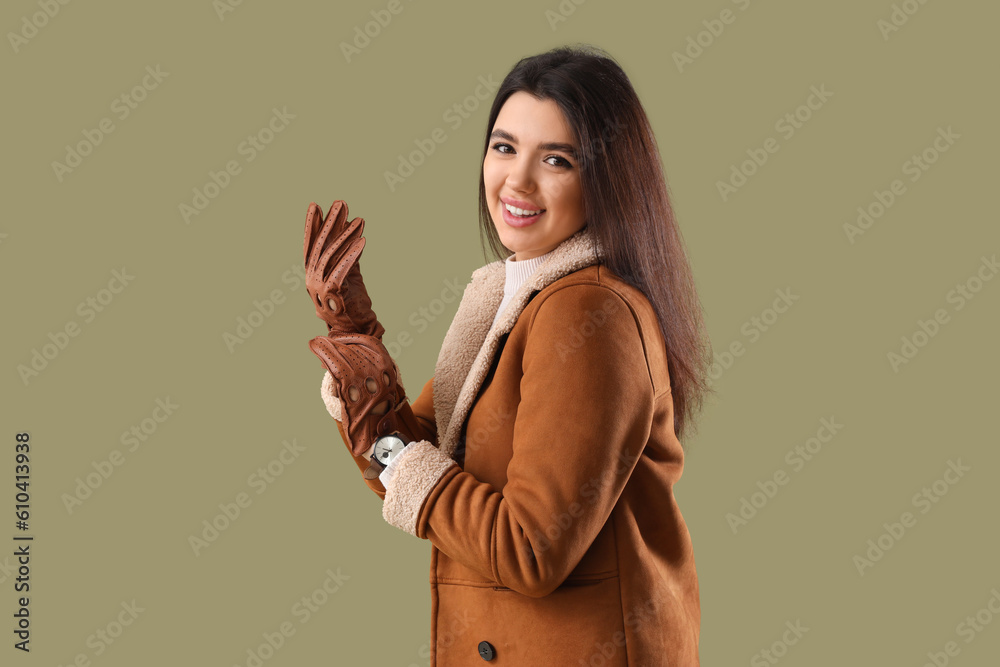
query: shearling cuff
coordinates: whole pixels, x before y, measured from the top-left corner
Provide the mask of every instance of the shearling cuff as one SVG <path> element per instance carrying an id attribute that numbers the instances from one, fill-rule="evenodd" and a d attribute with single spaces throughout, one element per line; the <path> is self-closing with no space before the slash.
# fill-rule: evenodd
<path id="1" fill-rule="evenodd" d="M 454 465 L 459 464 L 426 440 L 410 443 L 398 456 L 395 470 L 387 486 L 383 506 L 383 517 L 388 523 L 417 537 L 417 522 L 424 502 L 442 475 Z"/>
<path id="2" fill-rule="evenodd" d="M 321 386 L 321 395 L 328 411 L 335 420 L 342 422 L 341 404 L 340 400 L 333 392 L 333 385 L 334 379 L 331 373 L 327 370 L 325 373 Z"/>

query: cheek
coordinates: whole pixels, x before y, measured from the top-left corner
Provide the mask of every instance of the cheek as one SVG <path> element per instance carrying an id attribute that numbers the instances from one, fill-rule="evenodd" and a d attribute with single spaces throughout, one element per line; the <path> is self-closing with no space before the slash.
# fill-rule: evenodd
<path id="1" fill-rule="evenodd" d="M 569 214 L 577 214 L 582 211 L 583 206 L 582 199 L 582 190 L 578 179 L 567 179 L 557 183 L 558 197 L 561 208 Z"/>
<path id="2" fill-rule="evenodd" d="M 483 171 L 484 184 L 488 197 L 492 200 L 498 191 L 499 186 L 502 184 L 502 175 L 494 162 L 487 158 L 484 162 Z"/>

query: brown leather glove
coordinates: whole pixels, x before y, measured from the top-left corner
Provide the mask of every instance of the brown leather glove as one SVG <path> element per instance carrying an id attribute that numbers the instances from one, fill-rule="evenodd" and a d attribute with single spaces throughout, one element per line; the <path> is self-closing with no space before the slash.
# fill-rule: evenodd
<path id="1" fill-rule="evenodd" d="M 342 199 L 333 202 L 324 220 L 321 207 L 314 203 L 310 204 L 307 214 L 304 239 L 305 285 L 316 309 L 317 315 L 327 323 L 328 333 L 360 333 L 381 340 L 384 330 L 371 307 L 371 302 L 360 271 L 359 259 L 365 244 L 363 233 L 365 219 L 356 217 L 347 223 L 348 207 Z"/>
<path id="2" fill-rule="evenodd" d="M 367 451 L 378 437 L 398 431 L 407 442 L 414 440 L 412 430 L 397 413 L 407 401 L 405 391 L 397 376 L 396 367 L 390 355 L 378 338 L 362 334 L 332 334 L 311 339 L 309 346 L 333 377 L 335 393 L 341 401 L 341 422 L 353 456 L 357 458 Z"/>

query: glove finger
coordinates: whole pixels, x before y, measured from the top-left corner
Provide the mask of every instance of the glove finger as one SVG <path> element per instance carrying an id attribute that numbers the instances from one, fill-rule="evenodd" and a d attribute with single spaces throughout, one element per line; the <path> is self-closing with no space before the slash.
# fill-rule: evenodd
<path id="1" fill-rule="evenodd" d="M 327 253 L 331 247 L 339 248 L 345 243 L 349 237 L 355 236 L 359 236 L 363 233 L 364 223 L 364 219 L 356 217 L 347 222 L 348 216 L 346 202 L 335 219 L 329 226 L 328 232 L 324 237 L 321 249 L 321 255 Z"/>
<path id="2" fill-rule="evenodd" d="M 370 397 L 372 404 L 379 402 L 373 399 L 394 398 L 392 391 L 398 376 L 395 363 L 382 344 L 377 338 L 363 334 L 352 333 L 317 337 L 315 341 L 320 348 L 330 351 L 335 363 L 340 369 L 344 369 L 357 380 L 361 380 L 365 386 L 364 393 Z M 337 378 L 339 371 L 331 368 L 331 373 Z M 349 397 L 352 402 L 358 401 L 360 397 Z"/>
<path id="3" fill-rule="evenodd" d="M 327 280 L 336 266 L 344 259 L 344 255 L 350 252 L 352 244 L 363 238 L 364 222 L 363 218 L 355 218 L 333 242 L 327 244 L 317 265 L 316 276 L 322 276 L 322 280 Z M 338 285 L 342 284 L 338 280 Z"/>
<path id="4" fill-rule="evenodd" d="M 304 250 L 304 264 L 308 266 L 310 251 L 312 247 L 314 239 L 318 233 L 323 219 L 323 213 L 321 207 L 314 202 L 311 202 L 307 212 L 305 227 Z"/>
<path id="5" fill-rule="evenodd" d="M 331 373 L 335 379 L 341 379 L 344 375 L 344 371 L 349 370 L 350 365 L 343 355 L 332 342 L 329 337 L 323 336 L 319 336 L 310 340 L 308 344 L 310 349 L 320 360 L 323 364 Z"/>
<path id="6" fill-rule="evenodd" d="M 346 248 L 335 264 L 328 268 L 330 274 L 325 277 L 324 289 L 329 293 L 336 292 L 343 294 L 344 290 L 345 279 L 349 276 L 357 265 L 367 240 L 362 237 L 351 242 Z"/>
<path id="7" fill-rule="evenodd" d="M 340 235 L 343 222 L 347 218 L 346 203 L 342 200 L 337 200 L 331 206 L 319 232 L 314 237 L 306 266 L 307 272 L 314 272 L 329 244 L 329 240 L 335 239 Z"/>
<path id="8" fill-rule="evenodd" d="M 340 349 L 328 337 L 320 336 L 309 341 L 309 346 L 312 352 L 319 358 L 323 365 L 331 374 L 335 380 L 334 385 L 337 389 L 337 396 L 342 399 L 353 394 L 360 396 L 360 389 L 345 380 L 354 374 L 351 363 L 345 358 Z M 356 392 L 349 392 L 353 386 Z"/>
<path id="9" fill-rule="evenodd" d="M 328 218 L 324 226 L 327 232 L 323 239 L 321 246 L 321 254 L 326 252 L 330 245 L 339 245 L 344 242 L 342 240 L 352 232 L 354 222 L 353 219 L 349 226 L 347 222 L 349 215 L 349 211 L 347 203 L 342 200 L 336 200 L 337 210 L 333 215 L 328 214 Z"/>

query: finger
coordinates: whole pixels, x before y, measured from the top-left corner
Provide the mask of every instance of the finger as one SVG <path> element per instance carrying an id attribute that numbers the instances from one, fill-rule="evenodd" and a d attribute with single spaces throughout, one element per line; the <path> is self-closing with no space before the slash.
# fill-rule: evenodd
<path id="1" fill-rule="evenodd" d="M 322 230 L 313 245 L 312 258 L 308 269 L 313 276 L 321 276 L 324 281 L 331 271 L 331 267 L 338 261 L 338 257 L 345 251 L 344 247 L 348 243 L 349 239 L 361 236 L 364 226 L 364 219 L 356 218 L 345 224 L 346 214 L 342 210 L 335 218 L 329 216 Z"/>
<path id="2" fill-rule="evenodd" d="M 324 225 L 326 232 L 321 245 L 324 251 L 332 240 L 336 240 L 343 232 L 348 215 L 348 206 L 346 202 L 342 200 L 336 200 L 331 206 Z"/>
<path id="3" fill-rule="evenodd" d="M 356 217 L 348 223 L 343 224 L 331 231 L 329 235 L 325 237 L 322 253 L 318 266 L 323 268 L 325 276 L 329 271 L 330 258 L 339 254 L 351 238 L 356 238 L 363 235 L 364 227 L 364 218 Z M 333 260 L 334 263 L 340 260 Z"/>
<path id="4" fill-rule="evenodd" d="M 348 214 L 348 207 L 345 201 L 338 199 L 331 204 L 331 208 L 327 215 L 326 222 L 333 220 L 340 219 L 341 224 Z"/>
<path id="5" fill-rule="evenodd" d="M 352 245 L 362 238 L 364 220 L 356 217 L 346 228 L 342 234 L 333 242 L 328 244 L 314 270 L 314 275 L 321 275 L 323 280 L 327 280 L 337 264 L 343 261 L 344 256 L 351 250 Z"/>
<path id="6" fill-rule="evenodd" d="M 332 246 L 343 246 L 347 239 L 353 236 L 362 236 L 365 232 L 365 218 L 354 218 L 349 222 L 343 221 L 334 229 L 330 231 L 330 235 L 326 237 L 323 249 L 324 253 Z"/>
<path id="7" fill-rule="evenodd" d="M 311 202 L 307 212 L 305 228 L 304 253 L 304 262 L 308 264 L 309 254 L 315 237 L 320 227 L 323 216 L 322 208 L 314 202 Z"/>
<path id="8" fill-rule="evenodd" d="M 325 281 L 324 287 L 327 293 L 340 290 L 346 277 L 357 263 L 366 244 L 366 239 L 363 237 L 352 242 L 348 247 L 338 262 L 334 265 L 333 269 Z"/>
<path id="9" fill-rule="evenodd" d="M 349 363 L 334 343 L 327 337 L 320 336 L 309 341 L 309 346 L 312 352 L 319 358 L 323 365 L 332 375 L 338 388 L 337 396 L 343 396 L 344 392 L 345 378 L 351 375 L 353 371 Z"/>
<path id="10" fill-rule="evenodd" d="M 361 397 L 361 390 L 346 379 L 358 376 L 358 370 L 372 364 L 371 360 L 367 358 L 363 337 L 351 335 L 337 337 L 337 341 L 344 341 L 344 344 L 339 344 L 330 337 L 319 336 L 310 341 L 310 347 L 335 379 L 334 386 L 338 387 L 337 396 L 342 399 L 347 396 L 352 404 L 358 402 Z M 373 390 L 369 385 L 370 379 L 365 382 L 369 393 L 373 395 L 379 392 L 377 384 Z M 345 354 L 350 355 L 352 359 L 348 360 Z M 360 347 L 351 346 L 351 342 Z"/>
<path id="11" fill-rule="evenodd" d="M 331 237 L 331 233 L 337 223 L 342 217 L 341 213 L 342 209 L 346 204 L 341 200 L 337 200 L 332 204 L 322 225 L 318 233 L 315 234 L 311 245 L 311 249 L 307 263 L 307 271 L 314 272 L 327 245 L 327 239 Z"/>

